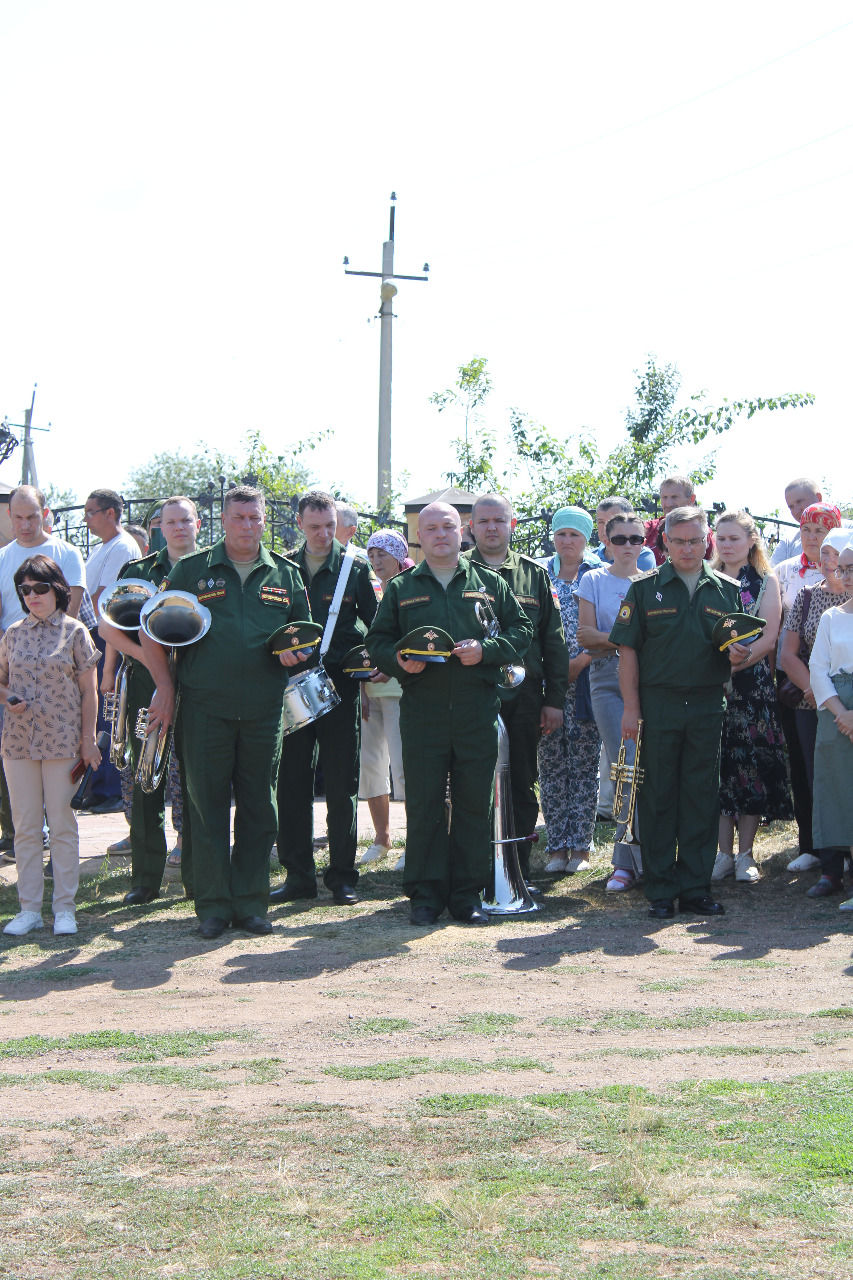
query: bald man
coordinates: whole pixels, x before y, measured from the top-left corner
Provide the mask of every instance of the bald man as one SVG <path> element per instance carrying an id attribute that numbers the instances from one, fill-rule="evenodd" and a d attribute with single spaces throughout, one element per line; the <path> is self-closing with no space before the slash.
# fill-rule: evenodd
<path id="1" fill-rule="evenodd" d="M 501 665 L 523 659 L 533 636 L 533 627 L 503 579 L 490 569 L 460 556 L 462 530 L 458 511 L 439 501 L 423 508 L 418 521 L 418 538 L 424 554 L 422 563 L 390 580 L 366 640 L 372 659 L 383 672 L 399 679 L 402 689 L 400 720 L 406 788 L 407 840 L 403 887 L 411 901 L 411 923 L 421 925 L 433 924 L 445 909 L 460 923 L 488 923 L 479 895 L 491 880 L 493 862 L 491 819 L 492 786 L 497 757 L 498 678 Z M 401 641 L 411 630 L 440 628 L 451 636 L 454 648 L 445 662 L 426 662 L 401 656 Z M 497 617 L 501 634 L 487 639 L 475 612 L 477 603 Z M 448 774 L 450 778 L 452 809 L 449 832 L 444 798 Z"/>

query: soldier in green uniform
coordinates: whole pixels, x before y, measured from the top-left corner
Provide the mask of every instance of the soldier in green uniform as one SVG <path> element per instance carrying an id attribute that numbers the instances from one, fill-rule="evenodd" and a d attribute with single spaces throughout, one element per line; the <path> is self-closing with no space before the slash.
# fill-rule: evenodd
<path id="1" fill-rule="evenodd" d="M 124 905 L 146 904 L 159 896 L 167 853 L 165 830 L 165 795 L 168 771 L 156 791 L 149 794 L 134 782 L 130 826 L 131 856 L 131 888 L 124 898 Z M 174 566 L 183 556 L 194 552 L 200 521 L 195 503 L 182 495 L 166 499 L 161 508 L 161 529 L 166 542 L 161 551 L 124 565 L 119 578 L 136 578 L 151 582 L 158 591 Z M 134 731 L 138 711 L 149 706 L 154 693 L 154 681 L 145 663 L 142 648 L 135 632 L 122 631 L 101 620 L 99 628 L 102 639 L 108 644 L 103 679 L 107 684 L 114 673 L 114 649 L 130 658 L 128 677 L 128 721 L 131 751 L 131 766 L 135 776 L 142 745 Z M 193 897 L 190 828 L 187 821 L 183 830 L 181 872 L 186 895 Z M 186 793 L 181 770 L 181 784 L 186 814 Z"/>
<path id="2" fill-rule="evenodd" d="M 677 897 L 681 911 L 707 915 L 722 915 L 725 909 L 710 896 L 710 881 L 716 853 L 719 815 L 719 757 L 724 708 L 723 688 L 732 668 L 749 656 L 746 647 L 733 643 L 724 655 L 712 642 L 712 632 L 719 619 L 742 608 L 738 581 L 709 568 L 703 559 L 708 531 L 706 514 L 694 505 L 668 512 L 663 538 L 669 557 L 663 565 L 631 583 L 609 637 L 619 650 L 619 684 L 624 703 L 622 737 L 637 740 L 638 720 L 644 721 L 640 766 L 646 772 L 638 794 L 638 816 L 643 839 L 644 886 L 651 918 L 672 918 Z"/>
<path id="3" fill-rule="evenodd" d="M 284 739 L 279 775 L 278 796 L 279 814 L 278 857 L 287 874 L 284 884 L 271 892 L 271 902 L 316 898 L 317 888 L 313 848 L 313 812 L 314 776 L 318 758 L 322 767 L 326 800 L 330 863 L 323 879 L 337 905 L 353 905 L 356 901 L 357 800 L 359 771 L 360 724 L 358 683 L 342 672 L 343 659 L 350 649 L 362 642 L 375 613 L 382 589 L 366 558 L 357 554 L 351 565 L 324 665 L 340 697 L 339 706 Z M 300 498 L 297 522 L 306 540 L 294 557 L 307 590 L 314 621 L 326 627 L 345 550 L 335 537 L 337 514 L 335 499 L 323 491 L 311 491 Z"/>
<path id="4" fill-rule="evenodd" d="M 285 668 L 297 665 L 296 653 L 270 654 L 266 641 L 283 623 L 310 619 L 308 600 L 295 564 L 262 546 L 266 505 L 262 491 L 242 485 L 226 492 L 222 518 L 224 537 L 208 549 L 185 558 L 171 570 L 163 587 L 194 593 L 213 615 L 210 630 L 200 642 L 179 650 L 178 680 L 181 688 L 181 708 L 178 727 L 192 835 L 195 905 L 202 937 L 216 938 L 230 925 L 252 933 L 268 933 L 269 858 L 276 831 L 275 783 L 281 744 L 282 701 L 286 682 Z M 142 633 L 142 644 L 157 687 L 149 713 L 150 726 L 170 722 L 174 708 L 173 686 L 164 648 Z M 235 803 L 233 851 L 230 833 L 230 804 L 232 785 Z"/>
<path id="5" fill-rule="evenodd" d="M 500 713 L 508 733 L 510 752 L 510 774 L 515 830 L 520 837 L 534 833 L 540 808 L 534 787 L 538 776 L 538 746 L 540 734 L 546 735 L 561 727 L 568 684 L 569 655 L 563 632 L 560 611 L 546 570 L 532 559 L 508 548 L 516 523 L 509 500 L 499 494 L 480 495 L 473 504 L 470 527 L 476 546 L 466 554 L 474 564 L 486 565 L 503 578 L 534 625 L 533 638 L 524 659 L 526 678 L 516 689 L 500 690 Z M 519 844 L 519 859 L 524 876 L 528 875 L 531 844 L 527 842 Z"/>
<path id="6" fill-rule="evenodd" d="M 372 659 L 382 671 L 399 679 L 402 687 L 400 719 L 406 789 L 407 834 L 404 889 L 411 901 L 411 923 L 432 924 L 447 906 L 453 918 L 466 923 L 487 923 L 488 917 L 481 908 L 480 893 L 490 880 L 493 864 L 491 822 L 492 786 L 497 757 L 497 719 L 500 705 L 496 687 L 501 665 L 524 659 L 534 628 L 501 575 L 460 555 L 461 523 L 456 509 L 439 501 L 422 509 L 417 530 L 425 558 L 422 563 L 390 580 L 366 643 Z M 442 664 L 400 656 L 401 641 L 412 629 L 443 628 L 455 641 L 451 656 Z M 501 629 L 499 637 L 487 638 L 477 617 L 476 604 L 492 609 Z M 447 831 L 445 796 L 448 773 L 451 787 L 451 824 Z"/>

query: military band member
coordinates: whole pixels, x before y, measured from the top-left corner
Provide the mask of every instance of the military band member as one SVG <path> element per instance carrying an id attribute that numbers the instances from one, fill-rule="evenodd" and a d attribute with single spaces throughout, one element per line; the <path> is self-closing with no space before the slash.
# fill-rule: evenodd
<path id="1" fill-rule="evenodd" d="M 732 669 L 749 658 L 748 646 L 733 643 L 724 654 L 711 640 L 714 626 L 728 614 L 742 610 L 738 581 L 709 568 L 704 558 L 708 534 L 707 517 L 700 507 L 688 506 L 669 511 L 661 537 L 669 557 L 663 565 L 631 583 L 609 637 L 619 651 L 619 684 L 624 703 L 622 736 L 636 741 L 639 718 L 643 718 L 642 767 L 646 772 L 638 794 L 638 816 L 643 838 L 644 886 L 651 918 L 672 918 L 677 897 L 681 911 L 705 915 L 722 915 L 725 909 L 710 896 L 710 882 L 716 854 L 719 817 L 719 758 L 724 709 L 723 687 Z"/>
<path id="2" fill-rule="evenodd" d="M 407 844 L 403 887 L 410 899 L 413 924 L 433 924 L 446 907 L 459 922 L 478 924 L 489 921 L 480 903 L 480 891 L 489 883 L 493 866 L 491 815 L 492 788 L 497 756 L 497 719 L 500 705 L 496 687 L 500 666 L 525 658 L 534 628 L 500 575 L 460 555 L 462 525 L 457 510 L 439 501 L 421 510 L 417 533 L 425 557 L 422 563 L 390 580 L 366 642 L 371 656 L 381 671 L 399 678 L 402 688 L 400 719 L 406 787 Z M 487 638 L 477 617 L 476 604 L 492 609 L 501 629 L 499 637 Z M 430 645 L 440 644 L 442 633 L 448 633 L 449 657 L 443 662 L 425 661 Z M 404 656 L 404 637 L 415 630 L 425 643 L 421 656 Z M 451 794 L 451 820 L 448 832 L 444 797 L 449 773 Z"/>
<path id="3" fill-rule="evenodd" d="M 208 549 L 183 558 L 170 572 L 163 586 L 193 593 L 212 615 L 210 630 L 202 640 L 179 650 L 178 678 L 181 688 L 181 710 L 177 728 L 193 845 L 193 880 L 200 935 L 216 939 L 229 925 L 256 934 L 270 933 L 271 925 L 266 917 L 269 888 L 269 858 L 276 831 L 275 785 L 281 744 L 282 704 L 287 668 L 297 665 L 296 653 L 287 652 L 274 659 L 267 647 L 268 638 L 285 623 L 310 619 L 307 597 L 295 564 L 261 545 L 265 524 L 265 500 L 261 490 L 242 485 L 226 492 L 222 515 L 223 538 Z M 175 694 L 164 648 L 141 632 L 142 645 L 157 686 L 149 714 L 150 726 L 171 721 Z M 229 828 L 232 784 L 235 804 L 233 850 Z"/>
<path id="4" fill-rule="evenodd" d="M 147 793 L 134 781 L 130 825 L 131 859 L 131 888 L 122 901 L 126 905 L 146 904 L 159 896 L 167 854 L 165 830 L 165 797 L 168 771 L 154 793 Z M 195 551 L 200 521 L 195 503 L 186 496 L 169 497 L 161 506 L 162 531 L 166 544 L 160 551 L 124 565 L 119 578 L 137 578 L 150 582 L 158 589 L 181 558 Z M 101 620 L 98 625 L 101 637 L 108 646 L 101 686 L 112 689 L 115 682 L 114 649 L 131 659 L 128 675 L 128 720 L 132 770 L 135 778 L 142 746 L 134 731 L 138 710 L 148 707 L 154 694 L 154 682 L 147 668 L 137 633 L 123 631 Z M 190 834 L 187 822 L 182 837 L 182 878 L 187 896 L 193 897 Z M 186 810 L 185 788 L 181 785 Z"/>
<path id="5" fill-rule="evenodd" d="M 535 832 L 540 807 L 535 790 L 539 736 L 561 728 L 568 683 L 569 656 L 563 632 L 561 617 L 546 570 L 532 559 L 511 550 L 509 544 L 516 523 L 509 500 L 497 493 L 478 496 L 472 508 L 470 527 L 476 546 L 466 554 L 474 564 L 485 565 L 503 578 L 533 624 L 533 637 L 524 659 L 526 678 L 517 689 L 500 690 L 500 713 L 508 733 L 510 750 L 510 778 L 516 835 L 523 836 Z M 528 874 L 531 844 L 527 842 L 518 845 L 522 873 Z"/>
<path id="6" fill-rule="evenodd" d="M 339 706 L 284 738 L 278 785 L 278 857 L 287 874 L 284 884 L 271 892 L 270 900 L 276 902 L 317 898 L 317 885 L 313 846 L 314 777 L 318 759 L 322 767 L 326 801 L 330 864 L 323 878 L 337 905 L 356 904 L 357 796 L 358 792 L 360 724 L 358 683 L 343 674 L 342 661 L 351 648 L 363 642 L 367 629 L 374 617 L 381 588 L 367 560 L 358 554 L 352 562 L 324 666 L 340 697 Z M 297 522 L 306 540 L 294 557 L 309 597 L 313 621 L 326 627 L 345 550 L 335 536 L 338 514 L 334 497 L 322 491 L 311 491 L 300 498 Z"/>

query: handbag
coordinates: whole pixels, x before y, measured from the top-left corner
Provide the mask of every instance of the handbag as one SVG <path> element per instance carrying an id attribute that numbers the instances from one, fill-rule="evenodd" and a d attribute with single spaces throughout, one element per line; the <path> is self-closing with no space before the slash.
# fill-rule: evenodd
<path id="1" fill-rule="evenodd" d="M 802 701 L 804 691 L 787 676 L 777 689 L 777 699 L 782 705 L 791 709 L 797 709 Z M 804 633 L 809 614 L 813 588 L 807 587 L 804 591 L 803 610 L 799 629 L 800 643 L 798 654 L 799 659 L 807 665 L 810 654 L 805 639 Z"/>

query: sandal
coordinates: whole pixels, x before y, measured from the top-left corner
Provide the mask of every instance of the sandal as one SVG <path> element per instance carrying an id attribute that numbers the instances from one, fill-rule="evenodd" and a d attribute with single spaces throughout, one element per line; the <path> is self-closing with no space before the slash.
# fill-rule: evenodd
<path id="1" fill-rule="evenodd" d="M 618 892 L 628 890 L 634 887 L 636 883 L 636 877 L 633 872 L 625 868 L 615 868 L 607 882 L 605 888 L 607 892 Z"/>
<path id="2" fill-rule="evenodd" d="M 175 847 L 168 855 L 166 861 L 166 866 L 174 868 L 180 868 L 181 864 L 181 857 L 182 851 L 180 847 Z"/>

